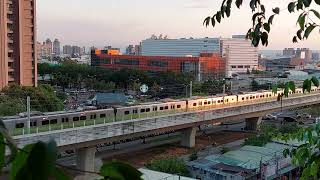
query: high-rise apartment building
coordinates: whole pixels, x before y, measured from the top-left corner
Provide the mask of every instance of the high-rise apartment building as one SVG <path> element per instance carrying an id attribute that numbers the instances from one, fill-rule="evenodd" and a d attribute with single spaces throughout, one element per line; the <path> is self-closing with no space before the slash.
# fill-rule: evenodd
<path id="1" fill-rule="evenodd" d="M 186 39 L 188 38 L 174 39 L 161 39 L 149 38 L 151 39 L 144 40 L 142 41 L 141 46 L 141 55 L 146 56 L 172 56 L 181 57 L 188 56 L 199 57 L 201 53 L 219 53 L 220 51 L 220 42 L 219 38 L 204 38 L 196 39 L 192 38 Z"/>
<path id="2" fill-rule="evenodd" d="M 37 70 L 36 33 L 36 21 L 35 17 L 36 13 L 36 4 L 35 0 L 1 0 L 0 3 L 0 89 L 11 83 L 15 83 L 27 86 L 37 86 Z"/>
<path id="3" fill-rule="evenodd" d="M 53 55 L 57 57 L 60 56 L 60 41 L 57 39 L 55 39 L 53 43 L 52 49 L 53 51 Z"/>
<path id="4" fill-rule="evenodd" d="M 249 70 L 256 69 L 258 68 L 258 48 L 252 46 L 251 41 L 246 39 L 238 38 L 238 36 L 235 37 L 237 38 L 222 38 L 221 41 L 221 54 L 226 60 L 226 76 L 229 77 L 233 74 L 241 73 L 245 73 Z"/>

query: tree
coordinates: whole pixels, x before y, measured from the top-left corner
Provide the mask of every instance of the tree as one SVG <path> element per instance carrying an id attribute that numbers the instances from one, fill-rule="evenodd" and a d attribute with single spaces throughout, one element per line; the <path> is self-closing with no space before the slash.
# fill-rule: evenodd
<path id="1" fill-rule="evenodd" d="M 198 159 L 198 153 L 195 149 L 189 157 L 189 161 L 193 161 Z"/>
<path id="2" fill-rule="evenodd" d="M 293 37 L 292 41 L 295 43 L 301 40 L 307 39 L 313 30 L 320 27 L 319 24 L 320 14 L 315 8 L 320 6 L 320 0 L 296 0 L 292 1 L 288 1 L 288 4 L 286 8 L 289 12 L 293 14 L 298 13 L 300 14 L 297 20 L 297 24 L 299 25 L 296 35 Z M 253 45 L 257 47 L 260 43 L 264 46 L 268 46 L 269 41 L 269 34 L 271 31 L 271 27 L 273 23 L 274 18 L 279 15 L 283 8 L 277 7 L 272 7 L 272 14 L 268 18 L 266 15 L 266 7 L 261 0 L 251 0 L 246 2 L 248 2 L 253 14 L 252 17 L 253 26 L 248 30 L 246 37 L 251 40 Z M 212 27 L 215 27 L 217 23 L 215 22 L 221 23 L 222 18 L 227 18 L 231 16 L 232 9 L 234 4 L 239 9 L 243 4 L 243 0 L 223 0 L 220 9 L 213 16 L 209 16 L 205 19 L 203 23 L 205 26 L 209 26 L 211 24 Z"/>

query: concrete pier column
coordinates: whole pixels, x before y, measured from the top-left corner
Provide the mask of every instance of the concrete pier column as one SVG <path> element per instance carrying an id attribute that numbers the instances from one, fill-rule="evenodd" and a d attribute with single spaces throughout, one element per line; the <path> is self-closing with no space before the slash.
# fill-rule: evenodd
<path id="1" fill-rule="evenodd" d="M 245 126 L 245 130 L 252 131 L 256 131 L 258 127 L 261 122 L 262 118 L 260 117 L 255 117 L 253 118 L 249 118 L 245 119 L 245 124 L 246 122 Z"/>
<path id="2" fill-rule="evenodd" d="M 76 153 L 76 158 L 77 168 L 84 171 L 91 171 L 91 172 L 95 171 L 95 155 L 96 149 L 95 147 L 91 147 L 89 148 L 82 148 L 77 150 Z"/>
<path id="3" fill-rule="evenodd" d="M 186 147 L 191 148 L 195 146 L 195 140 L 197 129 L 198 128 L 192 127 L 194 128 L 189 128 L 182 130 L 181 135 L 181 146 L 182 146 Z"/>

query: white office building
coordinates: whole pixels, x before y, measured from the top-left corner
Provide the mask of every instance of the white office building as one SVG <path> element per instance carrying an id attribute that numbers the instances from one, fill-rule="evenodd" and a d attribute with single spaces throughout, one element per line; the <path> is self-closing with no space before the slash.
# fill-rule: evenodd
<path id="1" fill-rule="evenodd" d="M 223 38 L 220 40 L 221 44 L 221 54 L 226 60 L 226 76 L 231 78 L 232 74 L 246 73 L 249 68 L 250 72 L 253 69 L 257 69 L 258 67 L 258 48 L 257 48 L 252 45 L 250 40 L 247 40 L 243 38 L 238 38 L 241 36 L 233 36 L 233 38 Z"/>
<path id="2" fill-rule="evenodd" d="M 174 56 L 181 57 L 190 56 L 197 57 L 202 53 L 220 53 L 220 39 L 218 38 L 204 38 L 196 39 L 192 38 L 186 39 L 187 38 L 183 38 L 179 39 L 151 39 L 143 40 L 142 42 L 141 51 L 141 55 L 146 56 Z"/>

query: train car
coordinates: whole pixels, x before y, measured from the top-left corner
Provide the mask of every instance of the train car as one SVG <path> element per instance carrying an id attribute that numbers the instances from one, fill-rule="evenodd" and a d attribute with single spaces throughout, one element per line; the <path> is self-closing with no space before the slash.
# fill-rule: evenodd
<path id="1" fill-rule="evenodd" d="M 224 100 L 224 104 L 230 104 L 238 102 L 238 98 L 237 95 L 228 95 L 230 96 L 226 96 L 222 99 Z"/>
<path id="2" fill-rule="evenodd" d="M 135 106 L 127 107 L 121 107 L 117 108 L 116 119 L 119 120 L 126 120 L 139 118 L 144 117 L 159 115 L 164 114 L 171 112 L 179 112 L 186 111 L 186 101 L 173 101 L 169 102 L 159 102 L 147 103 Z"/>

